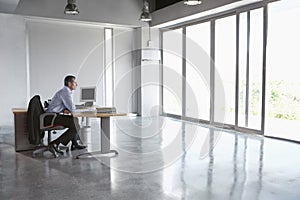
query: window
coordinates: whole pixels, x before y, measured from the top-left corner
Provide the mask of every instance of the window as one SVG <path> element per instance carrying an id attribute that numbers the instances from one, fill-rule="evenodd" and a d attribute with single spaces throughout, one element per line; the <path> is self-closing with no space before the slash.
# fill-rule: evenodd
<path id="1" fill-rule="evenodd" d="M 231 16 L 217 20 L 216 19 L 215 30 L 215 87 L 215 113 L 214 119 L 216 122 L 235 125 L 235 84 L 236 54 L 236 16 Z"/>
<path id="2" fill-rule="evenodd" d="M 175 30 L 171 30 L 163 33 L 163 50 L 164 48 L 163 55 L 163 111 L 170 114 L 181 115 L 182 113 L 182 29 L 177 29 Z"/>
<path id="3" fill-rule="evenodd" d="M 105 46 L 104 44 L 105 49 L 105 67 L 104 71 L 105 75 L 105 106 L 112 107 L 114 104 L 114 100 L 113 102 L 114 96 L 113 97 L 114 93 L 114 71 L 113 67 L 114 65 L 113 58 L 113 33 L 112 29 L 105 28 Z"/>
<path id="4" fill-rule="evenodd" d="M 300 2 L 297 0 L 286 0 L 269 4 L 268 29 L 267 63 L 266 98 L 266 121 L 265 134 L 267 135 L 300 141 L 300 89 L 300 82 L 298 70 L 300 63 L 299 54 L 300 36 Z"/>
<path id="5" fill-rule="evenodd" d="M 300 0 L 286 0 L 285 1 L 267 2 L 253 4 L 246 10 L 236 15 L 220 18 L 213 18 L 205 22 L 170 31 L 163 32 L 163 106 L 164 112 L 190 118 L 200 119 L 205 122 L 217 124 L 222 123 L 239 130 L 249 130 L 267 135 L 300 141 L 299 129 L 300 125 L 300 83 L 297 68 L 300 64 L 299 54 L 300 38 Z M 211 64 L 210 53 L 214 55 L 214 65 Z M 210 91 L 214 91 L 214 99 L 210 99 L 211 95 Z M 268 29 L 267 39 L 264 36 L 264 31 Z M 266 108 L 264 117 L 263 115 L 262 108 Z M 186 32 L 186 37 L 182 37 L 182 32 Z M 266 98 L 263 103 L 263 93 Z M 266 89 L 262 84 L 266 82 Z M 268 45 L 266 50 L 264 44 Z M 186 54 L 186 58 L 181 57 Z"/>
<path id="6" fill-rule="evenodd" d="M 259 130 L 261 130 L 261 120 L 262 98 L 262 79 L 263 45 L 263 8 L 258 9 L 243 13 L 240 14 L 239 35 L 239 103 L 239 126 Z"/>
<path id="7" fill-rule="evenodd" d="M 186 79 L 187 83 L 186 90 L 186 116 L 190 117 L 209 121 L 210 113 L 210 31 L 210 22 L 206 22 L 192 26 L 186 27 L 186 39 L 187 37 L 186 46 Z"/>

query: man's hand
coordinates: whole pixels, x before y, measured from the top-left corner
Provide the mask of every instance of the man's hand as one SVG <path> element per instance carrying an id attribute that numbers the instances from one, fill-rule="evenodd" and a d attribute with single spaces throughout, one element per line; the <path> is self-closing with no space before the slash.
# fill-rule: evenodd
<path id="1" fill-rule="evenodd" d="M 68 110 L 66 109 L 62 112 L 65 114 L 70 114 L 72 113 Z"/>

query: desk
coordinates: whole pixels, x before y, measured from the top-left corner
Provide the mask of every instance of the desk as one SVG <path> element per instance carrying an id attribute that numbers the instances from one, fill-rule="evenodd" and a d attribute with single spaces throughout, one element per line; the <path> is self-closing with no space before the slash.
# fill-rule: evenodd
<path id="1" fill-rule="evenodd" d="M 15 151 L 18 152 L 18 151 L 31 150 L 35 149 L 35 146 L 30 144 L 28 139 L 27 120 L 27 109 L 25 108 L 13 108 L 12 111 L 14 115 L 14 123 L 15 141 Z"/>
<path id="2" fill-rule="evenodd" d="M 126 116 L 126 114 L 116 113 L 106 113 L 86 112 L 77 112 L 72 114 L 74 115 L 72 116 L 77 117 L 96 118 L 100 118 L 101 120 L 100 128 L 101 142 L 101 150 L 99 151 L 91 152 L 87 152 L 80 154 L 76 156 L 76 159 L 79 159 L 80 156 L 89 155 L 103 155 L 113 153 L 116 155 L 119 153 L 115 150 L 111 150 L 110 147 L 110 117 L 117 116 Z"/>

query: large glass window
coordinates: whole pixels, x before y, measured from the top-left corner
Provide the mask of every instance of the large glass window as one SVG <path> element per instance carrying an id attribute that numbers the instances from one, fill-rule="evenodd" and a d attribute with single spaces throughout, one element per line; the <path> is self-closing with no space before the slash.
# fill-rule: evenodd
<path id="1" fill-rule="evenodd" d="M 263 51 L 263 8 L 259 9 L 253 10 L 246 13 L 240 13 L 239 36 L 239 103 L 239 126 L 245 127 L 253 129 L 260 130 L 261 128 L 262 83 L 262 73 Z"/>
<path id="2" fill-rule="evenodd" d="M 262 94 L 262 74 L 263 52 L 263 8 L 257 9 L 250 12 L 250 33 L 249 56 L 249 101 L 248 105 L 249 109 L 249 116 L 248 127 L 254 129 L 261 130 L 261 116 Z"/>
<path id="3" fill-rule="evenodd" d="M 246 127 L 246 120 L 247 122 L 246 115 L 246 109 L 248 109 L 246 105 L 249 93 L 247 93 L 247 66 L 249 62 L 248 61 L 248 42 L 247 40 L 248 36 L 247 32 L 248 34 L 247 12 L 246 12 L 239 14 L 239 67 L 239 102 L 238 125 L 244 127 Z"/>
<path id="4" fill-rule="evenodd" d="M 181 115 L 182 113 L 182 54 L 182 29 L 178 29 L 174 30 L 163 32 L 163 50 L 164 48 L 163 55 L 163 111 L 170 114 Z"/>
<path id="5" fill-rule="evenodd" d="M 215 114 L 214 118 L 216 122 L 228 124 L 235 124 L 235 86 L 236 52 L 236 16 L 232 16 L 216 20 L 215 29 L 215 74 L 216 72 L 215 81 Z"/>
<path id="6" fill-rule="evenodd" d="M 187 83 L 186 90 L 186 116 L 194 118 L 201 119 L 209 121 L 210 113 L 210 31 L 210 22 L 200 24 L 196 25 L 187 27 L 186 30 L 186 79 Z"/>
<path id="7" fill-rule="evenodd" d="M 114 83 L 113 85 L 114 80 L 113 73 L 114 75 L 113 68 L 113 39 L 112 35 L 113 33 L 112 29 L 105 29 L 105 105 L 110 107 L 113 106 L 114 102 L 113 101 L 113 91 Z"/>
<path id="8" fill-rule="evenodd" d="M 300 94 L 300 85 L 299 76 L 296 69 L 300 66 L 299 52 L 300 40 L 300 4 L 299 0 L 287 0 L 268 3 L 268 12 L 264 13 L 263 7 L 248 10 L 237 15 L 222 18 L 212 19 L 210 21 L 170 31 L 163 32 L 163 108 L 164 112 L 181 116 L 185 110 L 185 116 L 198 119 L 207 120 L 214 119 L 214 122 L 232 125 L 236 128 L 241 128 L 263 131 L 267 135 L 300 141 Z M 262 94 L 266 94 L 265 105 L 265 116 L 262 116 L 263 101 Z M 264 41 L 264 24 L 268 29 L 266 41 Z M 266 77 L 263 77 L 263 64 L 266 60 Z M 214 65 L 211 64 L 210 53 L 214 55 Z M 238 41 L 236 36 L 237 22 L 239 26 L 238 32 L 239 36 Z M 264 55 L 264 44 L 267 44 L 266 59 Z M 264 117 L 266 127 L 262 127 L 262 117 Z M 210 91 L 214 91 L 214 99 L 210 99 L 211 95 Z M 267 14 L 268 21 L 264 21 L 264 14 Z M 262 84 L 266 81 L 266 92 Z M 184 30 L 187 37 L 181 37 Z M 235 116 L 238 116 L 238 124 L 236 124 Z M 182 78 L 185 71 L 186 79 Z M 238 44 L 239 52 L 235 50 Z M 235 73 L 238 64 L 238 74 Z M 214 82 L 209 81 L 214 77 Z M 186 58 L 181 57 L 184 53 Z M 215 71 L 214 75 L 209 73 Z M 238 82 L 236 86 L 237 77 Z"/>
<path id="9" fill-rule="evenodd" d="M 265 134 L 267 135 L 300 141 L 300 82 L 298 70 L 300 66 L 299 52 L 300 42 L 300 4 L 299 0 L 286 0 L 269 4 L 268 29 L 267 64 L 267 85 L 266 114 L 266 121 Z"/>

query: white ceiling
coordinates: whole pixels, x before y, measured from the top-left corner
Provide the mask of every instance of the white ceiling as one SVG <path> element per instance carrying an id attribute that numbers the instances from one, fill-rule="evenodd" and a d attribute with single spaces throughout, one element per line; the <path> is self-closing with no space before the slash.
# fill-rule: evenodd
<path id="1" fill-rule="evenodd" d="M 131 27 L 138 27 L 142 26 L 141 21 L 140 23 L 139 18 L 142 8 L 143 0 L 75 0 L 80 12 L 79 15 L 64 15 L 64 9 L 67 3 L 67 0 L 0 0 L 0 13 L 8 13 L 21 15 L 26 16 L 41 17 L 68 20 L 82 21 L 93 22 L 97 22 L 115 25 L 123 25 Z"/>
<path id="2" fill-rule="evenodd" d="M 64 15 L 64 9 L 67 3 L 67 0 L 0 0 L 0 13 L 9 13 L 33 17 L 37 17 L 79 21 L 93 22 L 105 24 L 118 25 L 132 27 L 141 27 L 145 26 L 145 23 L 139 21 L 139 17 L 142 11 L 143 0 L 75 0 L 80 11 L 79 15 Z M 177 23 L 181 23 L 175 20 L 185 19 L 189 21 L 191 17 L 198 18 L 216 9 L 227 8 L 232 5 L 239 6 L 242 4 L 247 4 L 264 0 L 203 0 L 202 6 L 190 7 L 184 6 L 182 1 L 162 9 L 156 11 L 152 13 L 153 19 L 151 23 L 152 26 L 167 25 L 165 24 L 174 21 Z M 156 2 L 153 0 L 148 0 L 152 2 Z"/>
<path id="3" fill-rule="evenodd" d="M 19 0 L 0 0 L 0 12 L 9 13 L 14 13 L 15 9 L 16 9 L 19 2 Z"/>

